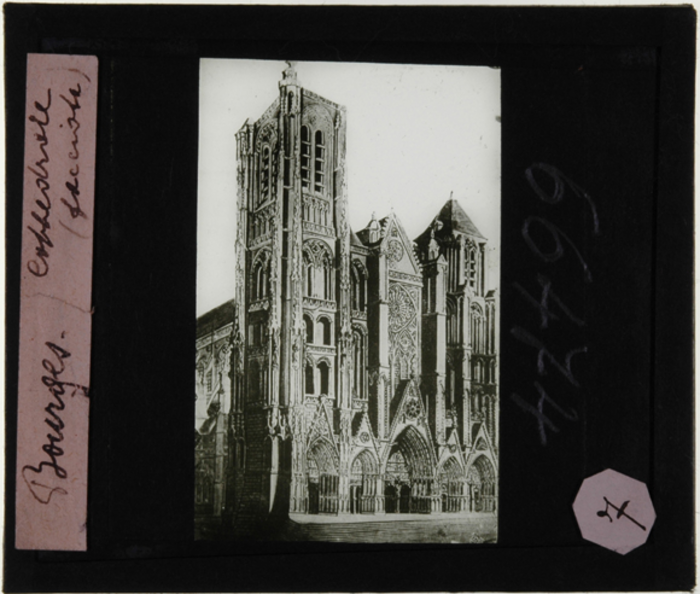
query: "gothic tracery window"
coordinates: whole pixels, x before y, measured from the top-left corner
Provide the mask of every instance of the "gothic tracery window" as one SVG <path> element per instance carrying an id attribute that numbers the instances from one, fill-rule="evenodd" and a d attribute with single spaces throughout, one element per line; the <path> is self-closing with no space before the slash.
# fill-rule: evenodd
<path id="1" fill-rule="evenodd" d="M 334 300 L 334 281 L 335 275 L 332 252 L 326 243 L 318 240 L 311 240 L 304 243 L 303 257 L 305 296 L 330 300 Z"/>

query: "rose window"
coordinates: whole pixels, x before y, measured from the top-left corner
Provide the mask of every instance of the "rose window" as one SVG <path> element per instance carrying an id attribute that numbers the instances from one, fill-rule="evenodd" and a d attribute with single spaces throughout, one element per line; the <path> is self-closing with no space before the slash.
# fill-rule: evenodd
<path id="1" fill-rule="evenodd" d="M 388 259 L 391 263 L 395 263 L 400 262 L 404 254 L 404 250 L 399 240 L 394 239 L 388 243 L 387 254 Z"/>
<path id="2" fill-rule="evenodd" d="M 405 410 L 406 414 L 409 418 L 413 419 L 417 418 L 420 414 L 420 407 L 418 401 L 415 399 L 407 401 Z"/>
<path id="3" fill-rule="evenodd" d="M 389 296 L 389 306 L 390 326 L 392 330 L 397 330 L 401 328 L 411 321 L 415 314 L 415 307 L 410 297 L 405 290 L 398 286 L 395 286 L 390 289 Z"/>

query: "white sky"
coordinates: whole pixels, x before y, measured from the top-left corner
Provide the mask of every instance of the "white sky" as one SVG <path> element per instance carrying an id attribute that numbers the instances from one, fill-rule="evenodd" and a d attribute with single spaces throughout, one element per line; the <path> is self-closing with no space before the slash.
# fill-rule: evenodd
<path id="1" fill-rule="evenodd" d="M 345 63 L 300 62 L 296 64 L 299 85 L 347 108 L 347 143 L 346 166 L 350 226 L 357 232 L 366 226 L 374 211 L 380 219 L 393 209 L 411 238 L 416 237 L 427 227 L 450 196 L 451 191 L 484 236 L 488 238 L 491 249 L 490 286 L 496 286 L 500 240 L 500 122 L 500 71 L 491 68 Z M 200 121 L 199 140 L 197 316 L 234 297 L 236 214 L 236 158 L 235 135 L 247 118 L 255 122 L 278 95 L 278 83 L 287 64 L 273 61 L 203 59 L 200 63 Z"/>

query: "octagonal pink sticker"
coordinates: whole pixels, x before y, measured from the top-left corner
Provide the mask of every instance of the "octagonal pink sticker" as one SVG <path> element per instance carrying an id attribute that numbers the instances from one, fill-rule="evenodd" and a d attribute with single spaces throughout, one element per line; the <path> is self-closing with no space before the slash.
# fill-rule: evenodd
<path id="1" fill-rule="evenodd" d="M 584 480 L 574 502 L 573 507 L 583 538 L 623 555 L 644 544 L 647 540 L 655 520 L 656 514 L 646 484 L 611 469 L 607 469 Z"/>

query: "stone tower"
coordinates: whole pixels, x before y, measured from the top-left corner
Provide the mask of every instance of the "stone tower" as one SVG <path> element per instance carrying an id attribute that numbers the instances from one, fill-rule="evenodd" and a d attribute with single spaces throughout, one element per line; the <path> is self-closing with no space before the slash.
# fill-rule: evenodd
<path id="1" fill-rule="evenodd" d="M 345 109 L 300 87 L 293 64 L 289 63 L 279 84 L 279 96 L 256 123 L 246 122 L 237 135 L 238 167 L 238 192 L 237 281 L 234 349 L 234 401 L 246 443 L 246 474 L 242 498 L 251 511 L 305 511 L 308 504 L 305 453 L 305 394 L 317 396 L 332 433 L 335 426 L 349 433 L 351 400 L 350 389 L 349 350 L 352 341 L 350 319 L 350 244 L 344 174 L 345 160 Z"/>
<path id="2" fill-rule="evenodd" d="M 437 442 L 444 442 L 451 427 L 458 429 L 460 442 L 470 449 L 477 436 L 474 432 L 483 425 L 496 449 L 498 442 L 497 350 L 498 323 L 496 291 L 488 291 L 487 240 L 479 231 L 457 201 L 451 198 L 443 207 L 426 231 L 416 239 L 424 266 L 424 324 L 427 330 L 424 342 L 424 388 L 431 402 L 435 402 L 431 419 Z"/>

